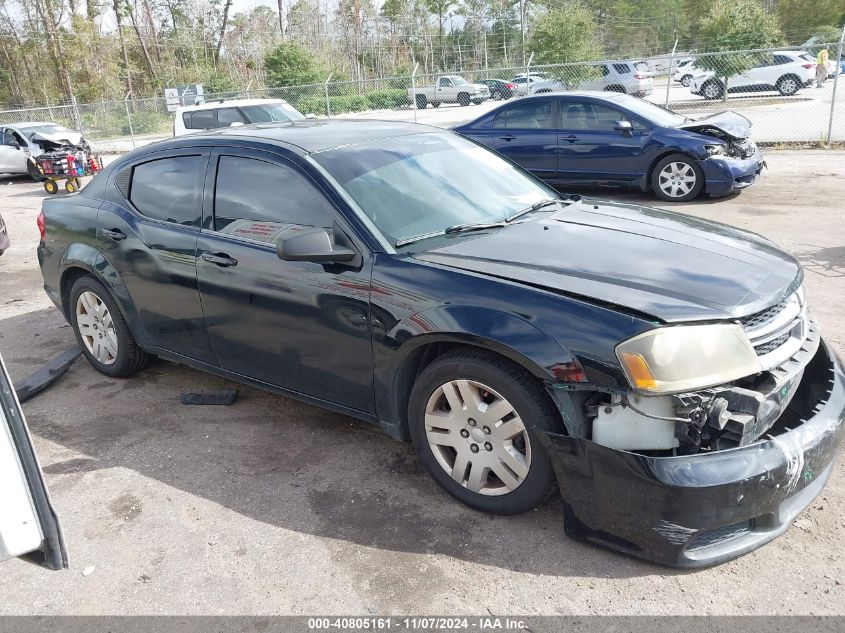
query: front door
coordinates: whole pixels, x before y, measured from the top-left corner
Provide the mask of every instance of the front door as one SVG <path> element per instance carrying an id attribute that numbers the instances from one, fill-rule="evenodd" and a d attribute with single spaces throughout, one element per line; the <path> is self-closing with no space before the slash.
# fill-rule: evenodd
<path id="1" fill-rule="evenodd" d="M 559 102 L 560 116 L 558 167 L 558 178 L 565 181 L 599 182 L 606 181 L 633 181 L 647 171 L 643 154 L 643 148 L 650 135 L 648 128 L 617 110 L 587 101 L 561 98 Z M 633 132 L 629 134 L 614 129 L 619 120 L 631 120 Z"/>
<path id="2" fill-rule="evenodd" d="M 555 123 L 554 101 L 551 97 L 517 102 L 501 111 L 493 121 L 494 141 L 497 151 L 537 176 L 544 179 L 554 179 L 557 171 L 557 131 Z"/>
<path id="3" fill-rule="evenodd" d="M 334 231 L 335 240 L 340 239 L 340 216 L 324 194 L 297 165 L 276 154 L 239 150 L 235 156 L 222 149 L 213 152 L 206 187 L 204 226 L 199 239 L 198 278 L 209 339 L 222 368 L 253 379 L 364 412 L 373 413 L 372 358 L 369 299 L 372 258 L 361 249 L 364 263 L 353 266 L 305 261 L 283 261 L 277 257 L 275 243 L 281 235 L 311 227 L 323 227 Z"/>
<path id="4" fill-rule="evenodd" d="M 11 129 L 5 128 L 0 131 L 0 173 L 15 174 L 26 173 L 27 169 L 27 157 L 24 152 L 26 144 L 23 138 Z"/>
<path id="5" fill-rule="evenodd" d="M 138 336 L 140 342 L 155 345 L 184 356 L 210 363 L 215 362 L 206 334 L 196 277 L 196 246 L 202 211 L 202 192 L 209 151 L 201 149 L 153 153 L 119 171 L 114 177 L 115 186 L 109 190 L 111 199 L 101 205 L 98 218 L 98 243 L 103 254 L 122 279 L 133 305 L 140 306 L 138 318 L 151 341 Z"/>

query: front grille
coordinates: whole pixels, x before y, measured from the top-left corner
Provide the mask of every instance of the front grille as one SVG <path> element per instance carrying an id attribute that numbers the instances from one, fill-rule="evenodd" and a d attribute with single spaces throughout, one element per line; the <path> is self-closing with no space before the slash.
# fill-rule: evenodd
<path id="1" fill-rule="evenodd" d="M 781 335 L 776 338 L 756 346 L 754 348 L 756 352 L 759 356 L 765 355 L 774 351 L 788 341 L 790 337 L 790 331 Z"/>
<path id="2" fill-rule="evenodd" d="M 733 524 L 710 530 L 705 530 L 697 533 L 689 543 L 686 551 L 694 551 L 716 546 L 740 537 L 750 532 L 753 528 L 753 520 L 749 520 L 742 522 Z"/>
<path id="3" fill-rule="evenodd" d="M 787 300 L 784 300 L 764 310 L 740 319 L 739 320 L 744 329 L 749 330 L 756 330 L 766 325 L 776 318 L 778 314 L 786 308 Z"/>

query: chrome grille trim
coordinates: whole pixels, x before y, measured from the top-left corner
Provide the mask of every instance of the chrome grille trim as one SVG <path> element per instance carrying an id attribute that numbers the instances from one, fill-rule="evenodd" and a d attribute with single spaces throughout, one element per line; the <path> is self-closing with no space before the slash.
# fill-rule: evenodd
<path id="1" fill-rule="evenodd" d="M 802 287 L 797 291 L 782 301 L 762 311 L 739 320 L 757 353 L 763 370 L 767 371 L 781 364 L 800 350 L 809 334 L 809 321 Z"/>

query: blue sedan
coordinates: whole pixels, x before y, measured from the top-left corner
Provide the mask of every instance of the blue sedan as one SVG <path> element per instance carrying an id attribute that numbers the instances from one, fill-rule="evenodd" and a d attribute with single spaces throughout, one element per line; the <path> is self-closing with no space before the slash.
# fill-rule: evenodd
<path id="1" fill-rule="evenodd" d="M 457 132 L 492 148 L 547 182 L 556 185 L 589 184 L 634 185 L 645 191 L 652 189 L 657 196 L 665 200 L 679 202 L 691 200 L 702 193 L 717 196 L 727 195 L 757 182 L 765 164 L 757 147 L 748 137 L 751 124 L 746 118 L 733 112 L 723 112 L 695 120 L 688 119 L 653 103 L 623 94 L 598 92 L 567 92 L 532 96 L 499 106 L 471 122 L 456 128 Z"/>

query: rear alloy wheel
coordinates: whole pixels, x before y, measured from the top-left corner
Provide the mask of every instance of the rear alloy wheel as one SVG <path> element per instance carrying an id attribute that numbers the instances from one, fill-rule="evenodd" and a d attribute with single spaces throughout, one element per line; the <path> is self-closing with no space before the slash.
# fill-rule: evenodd
<path id="1" fill-rule="evenodd" d="M 409 402 L 409 422 L 412 439 L 422 462 L 434 479 L 449 493 L 473 508 L 495 514 L 516 514 L 532 509 L 544 501 L 554 489 L 554 477 L 550 462 L 536 434 L 540 430 L 562 431 L 560 417 L 547 396 L 532 377 L 510 362 L 482 352 L 468 351 L 445 355 L 426 367 L 414 385 Z"/>
<path id="2" fill-rule="evenodd" d="M 457 98 L 458 102 L 461 106 L 468 106 L 470 102 L 470 98 L 468 94 L 466 93 L 460 93 Z"/>
<path id="3" fill-rule="evenodd" d="M 793 75 L 787 75 L 779 79 L 776 85 L 779 93 L 784 96 L 791 96 L 797 93 L 801 86 L 800 81 Z"/>
<path id="4" fill-rule="evenodd" d="M 502 93 L 497 90 L 492 92 L 491 97 L 494 101 L 498 101 L 503 99 L 503 97 Z"/>
<path id="5" fill-rule="evenodd" d="M 685 75 L 681 78 L 681 82 L 680 82 L 683 87 L 689 87 L 691 83 L 692 79 L 692 75 Z"/>
<path id="6" fill-rule="evenodd" d="M 701 93 L 705 99 L 714 100 L 721 98 L 723 95 L 723 88 L 720 82 L 714 81 L 708 81 L 702 88 Z"/>
<path id="7" fill-rule="evenodd" d="M 101 373 L 114 377 L 124 377 L 132 375 L 147 365 L 152 357 L 138 347 L 117 305 L 106 288 L 92 276 L 83 276 L 76 281 L 71 289 L 69 297 L 71 323 L 79 345 L 89 362 Z"/>
<path id="8" fill-rule="evenodd" d="M 416 105 L 417 109 L 425 109 L 427 105 L 427 97 L 424 95 L 416 95 Z"/>
<path id="9" fill-rule="evenodd" d="M 652 173 L 652 187 L 656 194 L 663 200 L 679 202 L 689 201 L 699 195 L 704 185 L 703 172 L 695 160 L 684 155 L 676 154 L 662 159 L 655 167 Z"/>

